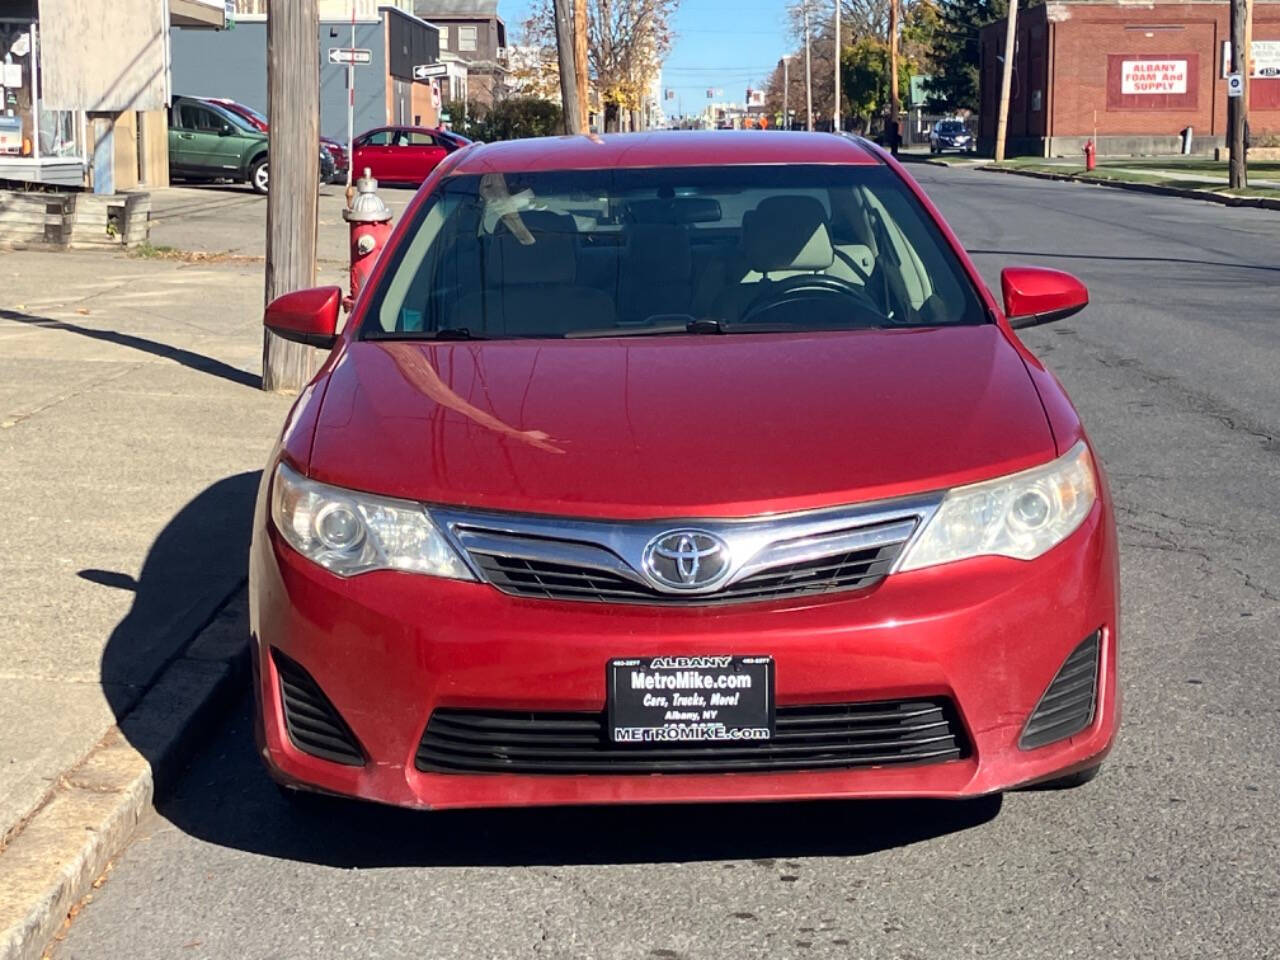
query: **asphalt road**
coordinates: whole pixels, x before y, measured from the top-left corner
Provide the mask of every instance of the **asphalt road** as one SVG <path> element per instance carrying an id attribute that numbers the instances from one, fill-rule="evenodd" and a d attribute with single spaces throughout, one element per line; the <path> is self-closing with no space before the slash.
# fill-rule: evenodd
<path id="1" fill-rule="evenodd" d="M 1122 680 L 1126 713 L 1120 741 L 1099 779 L 1075 791 L 1019 793 L 974 803 L 872 803 L 429 814 L 356 807 L 301 817 L 290 814 L 256 764 L 246 704 L 228 718 L 54 949 L 56 958 L 289 957 L 913 958 L 994 957 L 1280 957 L 1280 514 L 1280 214 L 921 165 L 915 169 L 992 282 L 1006 263 L 1035 263 L 1074 270 L 1090 285 L 1094 305 L 1081 315 L 1025 336 L 1069 388 L 1111 472 L 1123 542 Z"/>

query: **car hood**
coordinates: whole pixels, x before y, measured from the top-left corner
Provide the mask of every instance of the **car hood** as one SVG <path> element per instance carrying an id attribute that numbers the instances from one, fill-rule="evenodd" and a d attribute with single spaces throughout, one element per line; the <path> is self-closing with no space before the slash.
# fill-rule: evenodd
<path id="1" fill-rule="evenodd" d="M 877 499 L 980 480 L 1048 461 L 1055 455 L 1053 438 L 1037 394 L 1018 353 L 994 324 L 949 328 L 804 334 L 469 342 L 353 341 L 333 365 L 316 428 L 309 473 L 323 482 L 428 502 L 538 513 L 625 518 L 743 516 Z"/>

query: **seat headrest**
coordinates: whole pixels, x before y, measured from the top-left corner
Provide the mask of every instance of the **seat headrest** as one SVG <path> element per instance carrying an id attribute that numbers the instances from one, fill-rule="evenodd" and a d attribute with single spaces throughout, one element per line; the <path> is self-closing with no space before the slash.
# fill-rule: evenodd
<path id="1" fill-rule="evenodd" d="M 826 212 L 822 203 L 814 197 L 783 195 L 766 198 L 744 217 L 742 239 L 745 257 L 750 268 L 761 273 L 784 270 L 824 270 L 833 264 L 834 253 L 826 223 Z"/>
<path id="2" fill-rule="evenodd" d="M 627 262 L 623 265 L 629 275 L 646 274 L 649 282 L 656 283 L 689 280 L 692 274 L 692 262 L 691 243 L 687 229 L 677 226 L 658 224 L 634 224 L 625 229 Z"/>
<path id="3" fill-rule="evenodd" d="M 495 229 L 486 260 L 490 285 L 571 284 L 576 280 L 576 224 L 572 216 L 548 211 L 524 211 L 517 215 L 533 242 L 524 244 L 504 219 L 500 221 Z"/>

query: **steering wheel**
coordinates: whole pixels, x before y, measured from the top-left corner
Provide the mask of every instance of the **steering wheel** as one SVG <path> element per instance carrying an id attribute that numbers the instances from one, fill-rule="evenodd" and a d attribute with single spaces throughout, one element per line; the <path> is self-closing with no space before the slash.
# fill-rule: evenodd
<path id="1" fill-rule="evenodd" d="M 750 302 L 741 315 L 739 323 L 746 323 L 766 312 L 788 304 L 799 303 L 817 298 L 827 299 L 837 297 L 856 300 L 864 309 L 874 313 L 876 320 L 884 320 L 883 313 L 870 297 L 862 286 L 839 277 L 826 274 L 802 274 L 767 284 L 765 289 Z"/>

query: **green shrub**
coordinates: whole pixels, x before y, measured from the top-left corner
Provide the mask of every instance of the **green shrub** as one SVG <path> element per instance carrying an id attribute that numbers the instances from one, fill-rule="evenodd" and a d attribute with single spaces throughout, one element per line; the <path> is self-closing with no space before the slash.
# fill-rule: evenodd
<path id="1" fill-rule="evenodd" d="M 443 105 L 444 112 L 450 115 L 451 128 L 464 136 L 487 142 L 523 138 L 557 135 L 563 132 L 563 114 L 559 104 L 536 97 L 511 97 L 490 106 L 471 101 L 464 110 L 462 102 L 450 101 Z"/>

